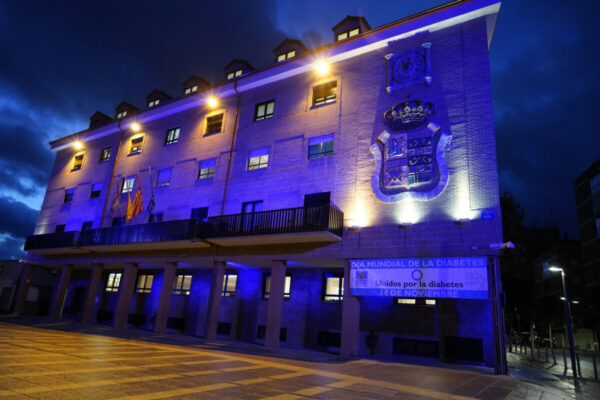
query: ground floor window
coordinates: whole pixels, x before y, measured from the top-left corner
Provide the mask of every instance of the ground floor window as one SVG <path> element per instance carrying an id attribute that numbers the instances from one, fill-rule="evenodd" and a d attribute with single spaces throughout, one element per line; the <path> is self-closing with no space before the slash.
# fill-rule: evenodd
<path id="1" fill-rule="evenodd" d="M 118 292 L 120 284 L 122 274 L 120 273 L 109 273 L 105 289 L 106 292 Z"/>
<path id="2" fill-rule="evenodd" d="M 175 281 L 172 294 L 179 295 L 189 295 L 190 293 L 191 287 L 192 275 L 177 274 Z"/>
<path id="3" fill-rule="evenodd" d="M 344 279 L 342 274 L 328 274 L 330 273 L 324 275 L 323 286 L 323 291 L 322 300 L 328 302 L 340 302 L 343 300 L 344 284 Z"/>
<path id="4" fill-rule="evenodd" d="M 265 274 L 263 280 L 263 294 L 262 296 L 264 299 L 268 299 L 270 295 L 271 281 L 271 275 L 269 274 Z M 286 275 L 285 277 L 284 288 L 284 299 L 289 299 L 290 297 L 291 281 L 291 275 Z"/>
<path id="5" fill-rule="evenodd" d="M 136 292 L 139 293 L 146 294 L 151 292 L 153 280 L 153 275 L 143 274 L 144 275 L 140 275 L 139 274 L 138 281 Z"/>
<path id="6" fill-rule="evenodd" d="M 232 297 L 236 295 L 237 278 L 237 274 L 235 273 L 225 273 L 224 275 L 222 291 L 222 296 L 225 297 Z"/>

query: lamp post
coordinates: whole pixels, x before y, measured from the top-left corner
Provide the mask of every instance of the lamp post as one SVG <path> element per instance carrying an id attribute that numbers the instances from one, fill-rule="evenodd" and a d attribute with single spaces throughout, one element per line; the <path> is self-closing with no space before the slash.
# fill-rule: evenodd
<path id="1" fill-rule="evenodd" d="M 552 272 L 560 272 L 561 274 L 563 289 L 563 293 L 565 301 L 565 309 L 567 325 L 568 337 L 570 349 L 570 353 L 572 368 L 573 372 L 574 382 L 577 383 L 577 376 L 576 359 L 574 343 L 572 326 L 570 304 L 567 289 L 564 270 L 558 267 L 549 267 L 548 270 Z"/>

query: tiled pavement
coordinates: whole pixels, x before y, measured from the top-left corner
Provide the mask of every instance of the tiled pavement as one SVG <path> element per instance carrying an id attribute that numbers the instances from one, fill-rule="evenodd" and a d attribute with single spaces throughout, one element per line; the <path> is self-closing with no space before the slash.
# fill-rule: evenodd
<path id="1" fill-rule="evenodd" d="M 121 337 L 71 332 L 0 322 L 0 399 L 120 399 L 135 400 L 158 399 L 254 399 L 287 400 L 311 398 L 326 399 L 404 399 L 408 400 L 447 399 L 459 400 L 474 399 L 563 399 L 559 392 L 520 382 L 513 378 L 458 370 L 367 360 L 310 361 L 251 354 L 243 354 L 220 350 L 213 347 L 168 344 L 139 340 L 128 339 L 126 330 Z"/>

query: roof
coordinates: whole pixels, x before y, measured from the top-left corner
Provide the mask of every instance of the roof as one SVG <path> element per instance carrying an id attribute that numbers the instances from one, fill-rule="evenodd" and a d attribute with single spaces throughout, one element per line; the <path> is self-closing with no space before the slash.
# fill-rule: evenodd
<path id="1" fill-rule="evenodd" d="M 273 52 L 277 54 L 278 50 L 288 44 L 295 45 L 302 49 L 304 52 L 308 51 L 304 44 L 299 40 L 295 39 L 285 38 L 282 42 L 277 45 L 273 50 Z"/>
<path id="2" fill-rule="evenodd" d="M 355 21 L 361 23 L 359 24 L 363 24 L 370 30 L 371 28 L 367 21 L 364 17 L 360 16 L 353 16 L 347 15 L 347 16 L 335 25 L 332 29 L 334 31 L 341 25 L 347 21 Z"/>
<path id="3" fill-rule="evenodd" d="M 224 70 L 227 70 L 236 65 L 243 65 L 249 68 L 250 69 L 254 70 L 254 68 L 248 61 L 241 59 L 234 58 L 233 60 L 224 67 Z"/>
<path id="4" fill-rule="evenodd" d="M 171 99 L 171 96 L 163 91 L 160 90 L 155 88 L 150 94 L 148 94 L 146 98 L 149 99 L 154 97 L 167 98 Z"/>
<path id="5" fill-rule="evenodd" d="M 195 83 L 200 83 L 205 86 L 209 87 L 210 85 L 210 83 L 201 77 L 197 75 L 191 74 L 187 79 L 183 81 L 182 85 L 183 87 L 187 86 L 187 84 L 192 82 Z"/>

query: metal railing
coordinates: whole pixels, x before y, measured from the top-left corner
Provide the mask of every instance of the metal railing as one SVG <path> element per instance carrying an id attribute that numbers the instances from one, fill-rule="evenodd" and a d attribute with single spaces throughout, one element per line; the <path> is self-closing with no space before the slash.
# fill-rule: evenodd
<path id="1" fill-rule="evenodd" d="M 194 219 L 187 219 L 185 220 L 180 220 L 150 223 L 134 225 L 126 225 L 88 230 L 81 232 L 78 245 L 80 247 L 106 245 L 115 245 L 158 242 L 169 241 L 193 241 L 202 239 L 202 221 Z"/>
<path id="2" fill-rule="evenodd" d="M 25 243 L 24 250 L 46 249 L 59 248 L 72 248 L 76 247 L 79 233 L 78 231 L 70 231 L 66 232 L 59 232 L 37 235 L 28 236 Z"/>
<path id="3" fill-rule="evenodd" d="M 242 214 L 237 214 L 208 217 L 205 226 L 205 237 L 210 238 L 273 234 L 309 232 L 327 231 L 341 237 L 343 232 L 343 213 L 330 204 L 316 207 L 302 207 L 264 211 Z"/>

